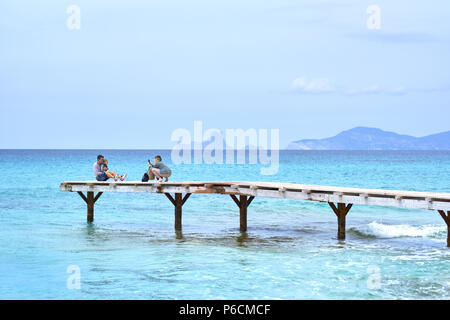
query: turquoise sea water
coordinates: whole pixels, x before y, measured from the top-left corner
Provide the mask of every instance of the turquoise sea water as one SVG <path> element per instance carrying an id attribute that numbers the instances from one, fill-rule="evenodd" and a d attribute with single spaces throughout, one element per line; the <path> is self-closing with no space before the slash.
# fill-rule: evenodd
<path id="1" fill-rule="evenodd" d="M 231 180 L 272 181 L 343 186 L 445 192 L 450 192 L 450 152 L 346 152 L 282 151 L 280 155 L 280 170 L 276 176 L 261 176 L 258 165 L 171 165 L 169 151 L 124 151 L 114 150 L 90 151 L 0 150 L 0 299 L 313 299 L 450 299 L 450 249 L 446 249 L 446 226 L 437 212 L 430 211 L 354 205 L 347 218 L 347 241 L 336 241 L 337 224 L 335 215 L 326 204 L 276 199 L 255 198 L 248 210 L 248 233 L 239 232 L 239 212 L 231 198 L 219 195 L 192 195 L 183 208 L 183 233 L 176 235 L 173 229 L 173 207 L 164 195 L 105 193 L 96 204 L 94 224 L 86 224 L 86 206 L 77 194 L 59 191 L 59 184 L 65 180 L 92 180 L 92 163 L 100 152 L 110 160 L 110 169 L 128 173 L 130 180 L 140 180 L 147 167 L 146 160 L 159 153 L 173 169 L 173 180 Z M 68 266 L 80 267 L 81 289 L 68 289 Z"/>

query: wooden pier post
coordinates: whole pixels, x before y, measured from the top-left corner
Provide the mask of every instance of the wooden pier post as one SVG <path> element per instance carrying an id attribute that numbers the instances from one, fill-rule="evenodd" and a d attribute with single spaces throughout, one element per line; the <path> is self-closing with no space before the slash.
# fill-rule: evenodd
<path id="1" fill-rule="evenodd" d="M 93 202 L 94 197 L 94 193 L 92 192 L 87 192 L 87 221 L 89 222 L 93 222 L 94 218 L 94 200 Z"/>
<path id="2" fill-rule="evenodd" d="M 175 198 L 172 197 L 170 193 L 165 193 L 166 197 L 171 201 L 175 208 L 175 219 L 174 224 L 176 232 L 177 231 L 181 231 L 182 229 L 182 207 L 187 200 L 191 194 L 187 193 L 184 197 L 183 199 L 182 194 L 183 193 L 175 193 Z"/>
<path id="3" fill-rule="evenodd" d="M 245 232 L 243 231 L 247 231 L 247 206 L 248 208 L 247 201 L 247 196 L 243 196 L 241 195 L 239 201 L 240 199 L 240 231 Z"/>
<path id="4" fill-rule="evenodd" d="M 447 247 L 450 247 L 450 211 L 447 211 L 447 215 L 446 212 L 444 210 L 440 210 L 438 211 L 441 216 L 447 225 Z"/>
<path id="5" fill-rule="evenodd" d="M 94 221 L 94 205 L 95 203 L 102 194 L 102 192 L 98 192 L 94 198 L 94 192 L 88 191 L 87 196 L 82 193 L 83 192 L 78 192 L 78 193 L 83 200 L 84 200 L 87 205 L 87 222 L 91 223 L 92 222 Z"/>
<path id="6" fill-rule="evenodd" d="M 352 204 L 347 205 L 343 203 L 338 203 L 338 206 L 331 202 L 329 202 L 330 207 L 332 208 L 337 217 L 338 221 L 338 231 L 337 236 L 338 240 L 345 240 L 346 234 L 346 216 L 351 208 Z"/>
<path id="7" fill-rule="evenodd" d="M 235 195 L 232 194 L 230 195 L 234 201 L 238 206 L 240 209 L 240 231 L 243 232 L 247 231 L 247 209 L 250 204 L 253 200 L 255 196 L 248 197 L 244 195 L 240 195 L 239 199 L 239 201 Z"/>
<path id="8" fill-rule="evenodd" d="M 175 196 L 175 230 L 179 230 L 178 231 L 182 229 L 182 194 L 180 193 L 176 193 Z"/>

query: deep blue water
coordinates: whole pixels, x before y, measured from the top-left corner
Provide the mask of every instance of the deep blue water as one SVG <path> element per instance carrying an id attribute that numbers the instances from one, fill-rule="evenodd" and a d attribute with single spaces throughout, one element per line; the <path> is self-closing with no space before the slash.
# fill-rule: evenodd
<path id="1" fill-rule="evenodd" d="M 336 241 L 336 218 L 327 204 L 276 199 L 256 198 L 249 208 L 248 233 L 239 232 L 239 213 L 231 198 L 219 195 L 192 195 L 183 208 L 183 232 L 177 236 L 173 229 L 173 207 L 163 194 L 106 193 L 97 201 L 94 224 L 86 224 L 86 206 L 77 194 L 59 191 L 59 184 L 66 180 L 92 180 L 92 163 L 99 151 L 108 158 L 110 169 L 128 173 L 130 180 L 140 180 L 147 167 L 146 160 L 159 153 L 173 170 L 172 180 L 231 180 L 272 181 L 357 187 L 450 192 L 450 152 L 373 152 L 281 151 L 280 168 L 276 176 L 260 176 L 260 165 L 172 165 L 169 151 L 71 150 L 0 150 L 0 299 L 11 299 L 280 299 L 450 299 L 450 250 L 446 248 L 446 227 L 437 212 L 430 211 L 354 205 L 347 218 L 347 241 Z M 68 266 L 80 267 L 81 289 L 68 289 Z"/>

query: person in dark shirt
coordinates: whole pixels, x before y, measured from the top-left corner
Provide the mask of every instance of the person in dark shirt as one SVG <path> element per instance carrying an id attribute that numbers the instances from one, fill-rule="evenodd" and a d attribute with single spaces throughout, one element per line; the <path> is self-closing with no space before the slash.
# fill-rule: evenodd
<path id="1" fill-rule="evenodd" d="M 108 177 L 114 179 L 116 182 L 119 178 L 123 182 L 127 175 L 127 174 L 122 175 L 122 176 L 113 171 L 110 171 L 108 167 L 108 160 L 104 158 L 103 161 L 103 162 L 100 166 L 100 170 L 105 173 Z"/>

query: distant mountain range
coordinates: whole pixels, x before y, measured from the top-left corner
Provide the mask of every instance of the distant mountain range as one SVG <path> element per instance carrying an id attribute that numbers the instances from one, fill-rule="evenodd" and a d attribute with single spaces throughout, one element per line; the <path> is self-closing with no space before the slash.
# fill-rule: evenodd
<path id="1" fill-rule="evenodd" d="M 392 132 L 384 131 L 377 128 L 361 127 L 357 127 L 349 130 L 344 131 L 333 137 L 322 139 L 306 139 L 291 142 L 286 149 L 291 150 L 450 150 L 450 131 L 444 132 L 423 137 L 416 137 L 407 135 L 403 135 Z"/>

